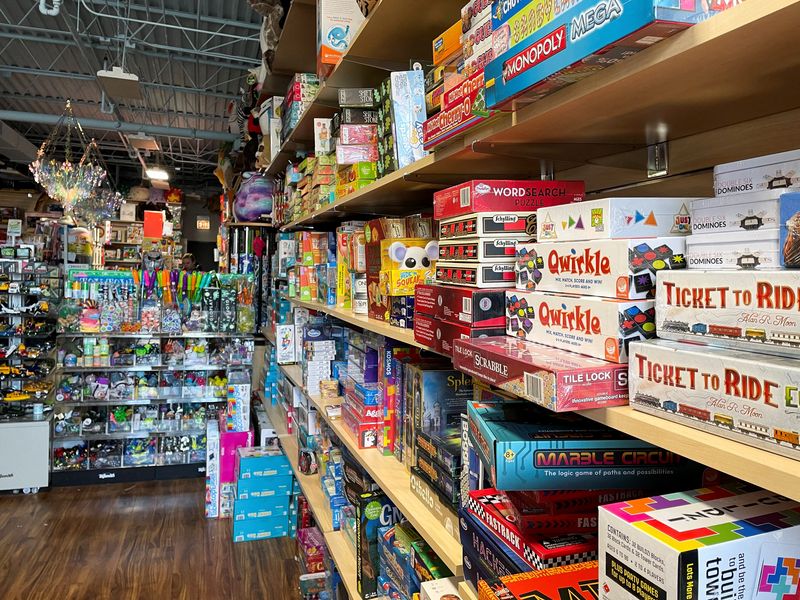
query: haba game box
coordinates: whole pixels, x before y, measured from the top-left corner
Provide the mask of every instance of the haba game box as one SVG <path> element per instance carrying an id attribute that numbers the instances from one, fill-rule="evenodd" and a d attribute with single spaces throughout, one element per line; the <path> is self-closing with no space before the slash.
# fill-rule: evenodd
<path id="1" fill-rule="evenodd" d="M 715 600 L 726 599 L 759 600 L 788 600 L 800 594 L 800 504 L 778 494 L 737 482 L 711 487 L 626 501 L 599 507 L 600 548 L 599 582 L 601 600 Z"/>

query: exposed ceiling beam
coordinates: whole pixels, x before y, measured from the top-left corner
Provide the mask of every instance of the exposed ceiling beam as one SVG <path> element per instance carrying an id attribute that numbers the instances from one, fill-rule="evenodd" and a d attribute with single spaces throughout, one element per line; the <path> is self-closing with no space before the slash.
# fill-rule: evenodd
<path id="1" fill-rule="evenodd" d="M 260 31 L 261 25 L 257 23 L 239 21 L 203 15 L 199 16 L 197 14 L 168 9 L 159 9 L 157 14 L 163 14 L 167 16 L 185 19 L 195 22 L 198 20 L 202 23 L 207 23 L 240 28 L 255 31 Z M 146 14 L 150 14 L 147 6 L 130 3 L 115 2 L 108 0 L 84 0 L 89 4 L 96 6 L 104 6 L 120 10 L 129 10 Z"/>

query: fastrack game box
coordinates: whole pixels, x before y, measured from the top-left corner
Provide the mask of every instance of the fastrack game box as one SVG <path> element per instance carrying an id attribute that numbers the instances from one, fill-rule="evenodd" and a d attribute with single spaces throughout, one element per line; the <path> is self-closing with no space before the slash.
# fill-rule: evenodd
<path id="1" fill-rule="evenodd" d="M 545 346 L 505 336 L 491 338 L 454 341 L 453 362 L 457 368 L 477 378 L 551 410 L 559 412 L 624 405 L 628 403 L 627 366 L 570 353 Z"/>
<path id="2" fill-rule="evenodd" d="M 783 188 L 800 187 L 800 149 L 769 155 L 718 165 L 714 169 L 714 189 L 717 196 L 738 194 Z"/>
<path id="3" fill-rule="evenodd" d="M 514 262 L 515 258 L 515 246 L 530 239 L 529 236 L 514 237 L 462 238 L 456 240 L 444 241 L 439 244 L 439 260 L 489 263 Z"/>
<path id="4" fill-rule="evenodd" d="M 536 234 L 536 213 L 529 211 L 505 211 L 501 212 L 491 212 L 473 213 L 453 218 L 441 220 L 439 224 L 439 240 L 444 240 L 456 238 L 463 238 L 501 236 L 505 237 L 526 236 L 532 239 Z"/>
<path id="5" fill-rule="evenodd" d="M 689 203 L 694 198 L 608 198 L 546 208 L 537 211 L 537 241 L 575 241 L 607 239 L 652 238 L 657 237 L 687 235 L 691 234 Z"/>
<path id="6" fill-rule="evenodd" d="M 648 599 L 671 600 L 716 600 L 737 598 L 747 600 L 788 600 L 797 596 L 800 585 L 800 504 L 779 494 L 738 482 L 601 506 L 599 516 L 601 536 L 599 552 L 600 596 L 602 600 L 634 600 Z"/>
<path id="7" fill-rule="evenodd" d="M 695 344 L 688 344 L 665 340 L 631 344 L 629 372 L 631 405 L 636 409 L 721 436 L 797 459 L 800 454 L 800 364 L 797 360 Z"/>
<path id="8" fill-rule="evenodd" d="M 521 243 L 516 246 L 516 287 L 520 290 L 535 290 L 549 292 L 561 292 L 621 299 L 641 299 L 652 298 L 655 293 L 656 274 L 660 271 L 682 269 L 686 266 L 685 252 L 686 237 L 672 237 L 643 240 L 601 240 L 578 242 Z"/>
<path id="9" fill-rule="evenodd" d="M 523 402 L 488 405 L 473 401 L 466 406 L 470 422 L 469 438 L 482 462 L 490 472 L 496 489 L 503 491 L 605 489 L 632 487 L 651 489 L 658 486 L 673 485 L 675 481 L 700 483 L 704 467 L 668 451 L 615 431 L 569 415 L 549 413 Z"/>
<path id="10" fill-rule="evenodd" d="M 800 271 L 790 270 L 725 272 L 697 270 L 661 273 L 658 278 L 656 297 L 656 324 L 658 337 L 681 341 L 704 341 L 713 345 L 743 350 L 796 357 L 800 356 Z"/>
<path id="11" fill-rule="evenodd" d="M 495 211 L 515 211 L 524 210 L 531 211 L 546 206 L 582 201 L 584 197 L 585 186 L 583 181 L 538 181 L 516 180 L 473 180 L 434 193 L 434 219 L 441 220 L 476 213 Z"/>
<path id="12" fill-rule="evenodd" d="M 478 556 L 493 568 L 494 572 L 500 575 L 504 575 L 522 572 L 530 570 L 530 566 L 504 543 L 476 517 L 470 514 L 466 507 L 462 507 L 459 511 L 459 527 L 460 539 L 465 551 Z"/>
<path id="13" fill-rule="evenodd" d="M 689 269 L 738 270 L 777 269 L 783 266 L 782 240 L 781 229 L 766 229 L 757 231 L 741 232 L 735 231 L 691 236 L 687 239 L 686 259 Z"/>
<path id="14" fill-rule="evenodd" d="M 690 202 L 690 211 L 693 235 L 738 231 L 745 238 L 747 233 L 767 229 L 776 229 L 785 224 L 781 222 L 781 211 L 789 211 L 792 215 L 800 210 L 800 194 L 788 194 L 786 188 L 780 188 L 697 200 Z"/>
<path id="15" fill-rule="evenodd" d="M 613 362 L 624 363 L 628 361 L 627 345 L 632 341 L 649 339 L 656 335 L 654 300 L 637 300 L 627 301 L 586 296 L 537 292 L 509 291 L 506 295 L 507 335 Z"/>
<path id="16" fill-rule="evenodd" d="M 579 563 L 506 576 L 492 582 L 484 580 L 478 584 L 478 600 L 528 600 L 535 599 L 598 600 L 598 561 L 588 561 Z"/>
<path id="17" fill-rule="evenodd" d="M 484 289 L 491 288 L 513 288 L 515 280 L 515 270 L 513 262 L 496 263 L 492 264 L 486 263 L 454 262 L 438 261 L 436 267 L 436 283 L 476 287 Z"/>

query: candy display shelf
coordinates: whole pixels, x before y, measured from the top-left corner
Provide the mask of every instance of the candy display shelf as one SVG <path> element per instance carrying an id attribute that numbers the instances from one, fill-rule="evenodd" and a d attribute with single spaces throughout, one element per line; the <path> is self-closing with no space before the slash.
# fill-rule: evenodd
<path id="1" fill-rule="evenodd" d="M 113 440 L 136 439 L 155 437 L 171 437 L 189 435 L 205 435 L 206 431 L 204 427 L 203 429 L 180 430 L 168 431 L 136 431 L 105 433 L 84 433 L 77 435 L 54 436 L 53 441 L 55 445 L 62 444 L 66 442 L 74 442 L 94 440 Z"/>
<path id="2" fill-rule="evenodd" d="M 153 404 L 212 404 L 226 401 L 226 397 L 188 397 L 184 398 L 174 397 L 160 397 L 156 398 L 148 398 L 124 400 L 117 400 L 95 401 L 90 400 L 57 402 L 56 406 L 63 407 L 98 406 L 147 406 Z"/>

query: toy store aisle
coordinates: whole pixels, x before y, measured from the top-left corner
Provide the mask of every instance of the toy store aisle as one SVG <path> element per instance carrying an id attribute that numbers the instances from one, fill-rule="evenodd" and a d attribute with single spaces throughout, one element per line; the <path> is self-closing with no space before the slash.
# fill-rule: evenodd
<path id="1" fill-rule="evenodd" d="M 203 515 L 203 480 L 195 479 L 50 489 L 33 496 L 0 495 L 0 588 L 4 600 L 33 600 L 57 598 L 61 600 L 103 599 L 132 600 L 219 600 L 224 598 L 274 600 L 296 597 L 297 570 L 294 541 L 287 538 L 234 544 L 231 537 L 231 522 L 226 520 L 206 520 Z"/>

